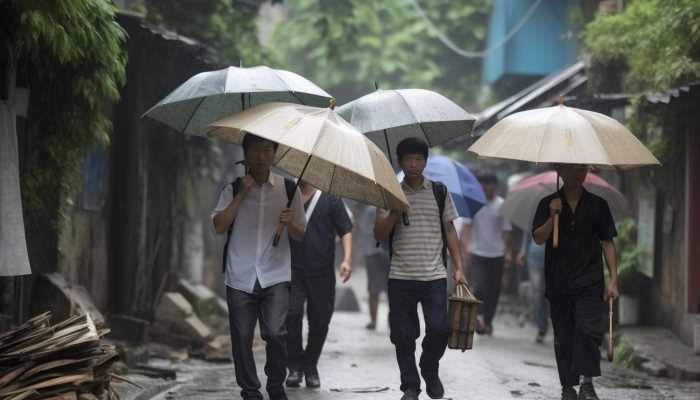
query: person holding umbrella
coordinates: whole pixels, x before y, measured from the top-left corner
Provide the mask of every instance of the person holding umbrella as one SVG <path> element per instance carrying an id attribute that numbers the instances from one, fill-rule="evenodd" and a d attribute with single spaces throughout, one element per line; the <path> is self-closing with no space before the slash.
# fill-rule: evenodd
<path id="1" fill-rule="evenodd" d="M 426 326 L 426 330 L 420 362 L 421 375 L 425 381 L 428 395 L 435 399 L 444 397 L 444 389 L 439 377 L 439 363 L 447 347 L 450 328 L 447 311 L 445 247 L 449 248 L 454 264 L 453 276 L 456 284 L 465 284 L 460 246 L 453 223 L 457 215 L 451 196 L 443 184 L 426 179 L 423 174 L 428 157 L 428 145 L 418 138 L 406 138 L 397 145 L 397 159 L 405 175 L 401 186 L 410 205 L 407 212 L 396 211 L 377 213 L 374 232 L 376 239 L 380 241 L 389 240 L 391 261 L 388 289 L 390 316 L 390 338 L 396 349 L 397 359 L 401 375 L 401 389 L 404 393 L 402 400 L 417 400 L 421 384 L 415 362 L 415 341 L 421 335 L 416 305 L 421 304 Z"/>
<path id="2" fill-rule="evenodd" d="M 562 389 L 562 400 L 598 400 L 591 378 L 601 375 L 599 349 L 605 329 L 605 297 L 615 299 L 619 296 L 616 252 L 613 240 L 617 233 L 608 203 L 602 198 L 588 191 L 582 186 L 590 169 L 588 165 L 557 164 L 556 169 L 564 183 L 562 189 L 542 199 L 537 208 L 533 222 L 532 235 L 535 242 L 541 245 L 546 243 L 545 254 L 545 293 L 550 303 L 557 365 Z M 608 267 L 609 279 L 606 291 L 603 270 L 603 255 Z M 554 244 L 555 221 L 559 218 L 558 246 Z M 573 388 L 580 384 L 579 393 Z"/>
<path id="3" fill-rule="evenodd" d="M 286 319 L 290 304 L 291 261 L 290 246 L 287 236 L 299 241 L 303 240 L 305 225 L 304 210 L 299 192 L 291 181 L 271 172 L 277 147 L 277 143 L 252 135 L 246 135 L 242 144 L 249 173 L 224 189 L 212 214 L 213 224 L 218 234 L 228 233 L 224 254 L 224 268 L 231 337 L 236 380 L 241 389 L 242 398 L 248 400 L 263 399 L 252 349 L 255 325 L 260 321 L 262 339 L 266 341 L 267 362 L 265 368 L 268 377 L 267 390 L 272 400 L 287 400 L 284 385 L 287 365 L 286 330 Z M 286 227 L 283 239 L 276 248 L 270 244 L 279 223 Z M 291 207 L 286 206 L 291 197 Z"/>

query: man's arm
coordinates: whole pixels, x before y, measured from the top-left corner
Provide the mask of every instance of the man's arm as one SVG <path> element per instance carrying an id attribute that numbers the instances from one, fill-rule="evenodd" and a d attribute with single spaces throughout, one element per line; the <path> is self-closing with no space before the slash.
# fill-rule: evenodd
<path id="1" fill-rule="evenodd" d="M 349 232 L 344 235 L 341 238 L 344 255 L 343 260 L 340 265 L 339 274 L 343 279 L 343 283 L 345 283 L 350 279 L 352 272 L 352 234 L 353 233 Z"/>
<path id="2" fill-rule="evenodd" d="M 462 251 L 457 233 L 453 223 L 449 222 L 443 223 L 446 235 L 448 249 L 452 257 L 453 265 L 454 284 L 466 283 L 466 280 L 464 276 L 464 271 L 462 259 Z"/>
<path id="3" fill-rule="evenodd" d="M 505 258 L 504 256 L 506 266 L 509 266 L 512 262 L 512 231 L 508 230 L 504 230 L 506 231 L 503 231 L 503 238 L 505 246 Z"/>
<path id="4" fill-rule="evenodd" d="M 471 263 L 471 254 L 469 248 L 471 243 L 472 227 L 471 223 L 464 223 L 462 232 L 461 243 L 463 259 L 463 268 L 465 269 L 470 267 Z"/>
<path id="5" fill-rule="evenodd" d="M 306 220 L 305 216 L 301 191 L 297 189 L 292 201 L 291 207 L 283 210 L 280 216 L 280 223 L 284 224 L 287 228 L 289 237 L 296 241 L 303 241 L 305 230 Z"/>
<path id="6" fill-rule="evenodd" d="M 533 234 L 533 238 L 536 244 L 542 245 L 549 239 L 552 234 L 554 225 L 554 215 L 559 214 L 562 208 L 562 203 L 560 198 L 556 198 L 551 200 L 548 206 L 549 210 L 549 216 L 544 223 L 534 229 Z M 545 209 L 539 209 L 535 219 L 537 222 L 538 218 L 538 215 L 548 211 Z M 542 217 L 547 216 L 544 213 Z"/>
<path id="7" fill-rule="evenodd" d="M 376 240 L 381 241 L 387 240 L 389 237 L 396 224 L 400 219 L 401 215 L 400 211 L 393 210 L 385 217 L 381 216 L 381 212 L 378 208 L 377 213 L 375 220 L 374 235 Z"/>
<path id="8" fill-rule="evenodd" d="M 241 178 L 239 191 L 233 198 L 226 208 L 216 214 L 213 219 L 213 222 L 216 233 L 221 234 L 226 232 L 233 223 L 237 215 L 243 200 L 250 191 L 254 184 L 253 178 L 249 175 L 248 175 Z"/>
<path id="9" fill-rule="evenodd" d="M 613 241 L 609 240 L 610 241 L 603 241 L 602 244 L 604 255 L 608 269 L 609 275 L 609 279 L 607 291 L 607 297 L 610 298 L 616 299 L 619 297 L 618 278 L 618 268 L 617 263 L 616 248 Z"/>

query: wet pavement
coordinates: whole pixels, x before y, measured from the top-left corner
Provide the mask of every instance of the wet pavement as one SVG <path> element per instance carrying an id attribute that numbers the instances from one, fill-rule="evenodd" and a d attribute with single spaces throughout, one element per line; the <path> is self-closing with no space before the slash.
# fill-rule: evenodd
<path id="1" fill-rule="evenodd" d="M 555 367 L 551 335 L 543 345 L 534 343 L 535 329 L 528 325 L 521 327 L 513 313 L 503 313 L 496 321 L 494 337 L 476 337 L 474 350 L 463 352 L 449 349 L 442 361 L 440 373 L 446 390 L 445 399 L 559 399 L 560 391 Z M 384 301 L 380 307 L 380 323 L 377 331 L 367 331 L 364 327 L 368 319 L 365 313 L 335 313 L 329 336 L 319 367 L 322 384 L 320 389 L 297 388 L 286 390 L 290 399 L 326 399 L 331 400 L 360 399 L 400 399 L 399 378 L 394 349 L 389 340 L 386 318 L 387 307 Z M 239 389 L 235 384 L 233 368 L 230 364 L 218 364 L 192 360 L 175 363 L 164 360 L 153 360 L 152 365 L 173 368 L 178 371 L 178 379 L 156 394 L 141 395 L 138 399 L 174 400 L 179 399 L 240 399 Z M 603 377 L 596 379 L 596 388 L 601 399 L 659 399 L 700 400 L 700 382 L 679 382 L 667 379 L 648 377 L 640 373 L 621 368 L 603 361 Z M 353 278 L 353 286 L 364 307 L 365 290 L 363 270 L 358 270 Z M 260 349 L 257 362 L 260 376 L 264 384 L 264 351 Z M 424 392 L 420 399 L 429 399 Z"/>

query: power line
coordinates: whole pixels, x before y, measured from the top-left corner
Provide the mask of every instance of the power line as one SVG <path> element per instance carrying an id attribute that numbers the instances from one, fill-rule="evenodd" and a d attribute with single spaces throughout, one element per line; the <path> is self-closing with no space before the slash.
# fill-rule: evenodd
<path id="1" fill-rule="evenodd" d="M 461 48 L 457 45 L 447 36 L 436 27 L 416 0 L 406 0 L 411 3 L 419 17 L 421 17 L 430 29 L 444 45 L 459 55 L 465 58 L 483 58 L 489 53 L 505 45 L 516 33 L 522 29 L 538 8 L 543 0 L 536 0 L 529 8 L 525 14 L 511 30 L 499 41 L 494 45 L 481 51 L 468 51 Z"/>

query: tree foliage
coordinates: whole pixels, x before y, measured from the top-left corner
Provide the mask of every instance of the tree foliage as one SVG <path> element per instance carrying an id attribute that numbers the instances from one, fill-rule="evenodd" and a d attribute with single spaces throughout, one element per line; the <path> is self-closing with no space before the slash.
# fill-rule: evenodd
<path id="1" fill-rule="evenodd" d="M 107 144 L 111 126 L 106 110 L 107 104 L 119 98 L 119 88 L 125 80 L 126 55 L 122 47 L 126 34 L 114 20 L 115 8 L 108 0 L 70 0 L 54 1 L 32 0 L 5 0 L 0 3 L 0 25 L 2 29 L 0 44 L 8 56 L 1 60 L 4 73 L 16 71 L 19 79 L 30 87 L 29 129 L 28 139 L 31 146 L 24 160 L 21 183 L 26 225 L 30 239 L 33 231 L 41 231 L 43 236 L 56 233 L 63 196 L 79 181 L 78 169 L 86 148 L 98 144 Z M 30 242 L 30 254 L 40 257 L 49 249 L 39 249 L 33 253 Z M 35 257 L 31 262 L 41 270 L 42 261 Z"/>
<path id="2" fill-rule="evenodd" d="M 326 0 L 299 0 L 288 3 L 288 17 L 277 29 L 274 36 L 274 48 L 290 68 L 311 79 L 344 102 L 374 90 L 375 80 L 381 88 L 404 87 L 418 87 L 435 90 L 464 105 L 475 105 L 479 82 L 481 60 L 463 58 L 441 43 L 426 21 L 419 16 L 409 0 L 388 0 L 379 2 L 367 0 L 332 1 Z M 477 0 L 457 2 L 449 0 L 417 0 L 429 18 L 442 32 L 463 49 L 474 51 L 484 48 L 491 0 Z"/>
<path id="3" fill-rule="evenodd" d="M 140 7 L 141 11 L 145 11 L 148 22 L 166 27 L 186 36 L 196 39 L 206 46 L 208 51 L 208 59 L 214 63 L 224 65 L 238 65 L 240 61 L 245 65 L 264 64 L 272 62 L 270 54 L 261 47 L 258 41 L 256 19 L 258 7 L 252 5 L 248 2 L 232 0 L 144 0 Z"/>
<path id="4" fill-rule="evenodd" d="M 700 2 L 696 0 L 634 0 L 629 3 L 624 11 L 618 14 L 598 15 L 594 21 L 587 26 L 584 35 L 584 41 L 591 53 L 594 64 L 610 65 L 620 63 L 625 66 L 625 90 L 630 91 L 663 90 L 687 82 L 700 79 Z"/>

